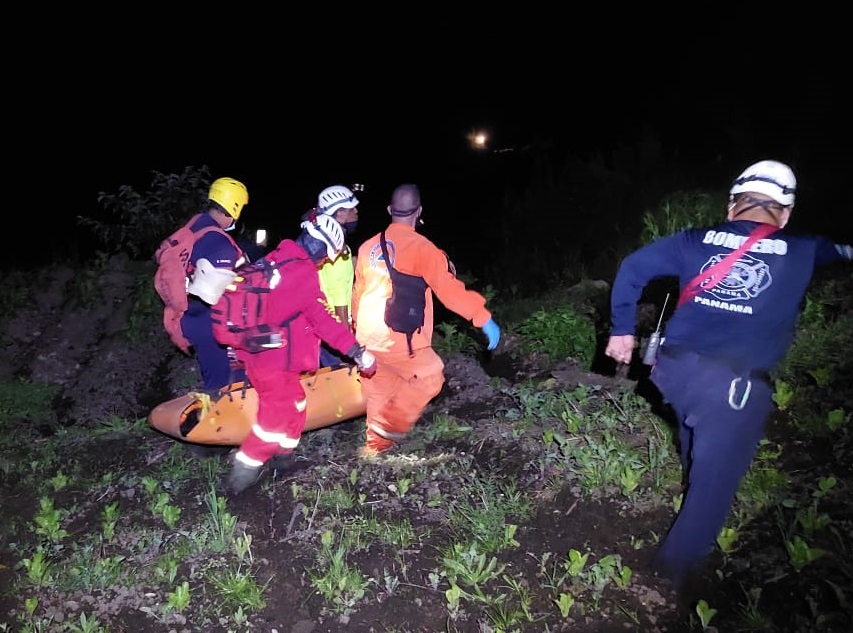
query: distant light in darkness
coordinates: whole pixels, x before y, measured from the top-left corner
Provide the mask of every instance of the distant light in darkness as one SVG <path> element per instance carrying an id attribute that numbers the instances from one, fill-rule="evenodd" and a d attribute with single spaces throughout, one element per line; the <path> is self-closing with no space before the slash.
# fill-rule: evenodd
<path id="1" fill-rule="evenodd" d="M 467 137 L 469 143 L 475 150 L 482 150 L 486 149 L 489 139 L 488 135 L 485 131 L 479 130 L 470 132 Z"/>

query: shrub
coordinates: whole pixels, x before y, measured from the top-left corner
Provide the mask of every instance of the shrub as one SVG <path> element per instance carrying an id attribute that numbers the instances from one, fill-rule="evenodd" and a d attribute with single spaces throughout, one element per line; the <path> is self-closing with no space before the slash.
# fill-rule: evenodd
<path id="1" fill-rule="evenodd" d="M 588 316 L 578 312 L 575 307 L 564 305 L 550 310 L 539 310 L 519 323 L 517 331 L 520 336 L 519 351 L 524 354 L 537 353 L 544 353 L 552 360 L 562 360 L 570 357 L 578 360 L 588 366 L 592 362 L 596 348 L 596 332 L 594 320 Z"/>
<path id="2" fill-rule="evenodd" d="M 125 252 L 136 258 L 150 258 L 162 240 L 184 222 L 204 204 L 211 181 L 208 166 L 196 167 L 186 167 L 182 174 L 165 174 L 154 171 L 150 188 L 141 193 L 126 185 L 121 186 L 116 194 L 100 192 L 98 199 L 108 219 L 102 219 L 78 216 L 78 224 L 90 229 L 106 253 Z"/>
<path id="3" fill-rule="evenodd" d="M 644 214 L 643 219 L 643 228 L 640 238 L 641 244 L 644 245 L 663 237 L 685 229 L 713 225 L 723 220 L 726 207 L 726 197 L 720 194 L 711 194 L 700 191 L 678 191 L 663 198 L 658 209 Z"/>

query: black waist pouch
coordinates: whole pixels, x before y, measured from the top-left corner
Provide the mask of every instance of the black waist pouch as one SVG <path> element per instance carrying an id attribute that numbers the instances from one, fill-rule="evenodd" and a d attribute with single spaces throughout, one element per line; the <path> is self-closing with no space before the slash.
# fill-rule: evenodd
<path id="1" fill-rule="evenodd" d="M 412 345 L 411 341 L 413 333 L 420 330 L 424 324 L 427 284 L 423 278 L 395 271 L 392 277 L 392 295 L 386 302 L 384 318 L 386 324 L 394 331 L 406 334 L 410 355 L 412 352 Z"/>
<path id="2" fill-rule="evenodd" d="M 401 273 L 394 268 L 389 257 L 385 236 L 385 230 L 380 233 L 380 243 L 387 268 L 390 276 L 392 287 L 392 294 L 386 301 L 384 317 L 386 325 L 394 331 L 406 334 L 409 356 L 413 355 L 412 342 L 413 333 L 421 329 L 424 323 L 425 316 L 426 290 L 428 285 L 422 277 Z"/>

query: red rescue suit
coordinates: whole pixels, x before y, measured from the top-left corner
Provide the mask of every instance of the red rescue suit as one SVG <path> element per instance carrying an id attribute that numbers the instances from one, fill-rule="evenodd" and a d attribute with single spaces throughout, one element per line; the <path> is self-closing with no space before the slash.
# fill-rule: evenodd
<path id="1" fill-rule="evenodd" d="M 348 326 L 341 323 L 326 310 L 325 296 L 320 288 L 317 267 L 304 250 L 294 240 L 284 240 L 266 258 L 275 261 L 296 258 L 281 268 L 282 280 L 270 294 L 270 315 L 282 323 L 295 313 L 299 313 L 291 322 L 286 346 L 253 354 L 242 350 L 237 352 L 237 358 L 245 364 L 247 374 L 258 395 L 257 422 L 243 442 L 235 458 L 249 466 L 260 466 L 277 453 L 289 453 L 297 446 L 306 421 L 306 397 L 300 381 L 300 374 L 305 371 L 315 371 L 318 367 L 320 341 L 324 341 L 345 355 L 357 342 Z"/>

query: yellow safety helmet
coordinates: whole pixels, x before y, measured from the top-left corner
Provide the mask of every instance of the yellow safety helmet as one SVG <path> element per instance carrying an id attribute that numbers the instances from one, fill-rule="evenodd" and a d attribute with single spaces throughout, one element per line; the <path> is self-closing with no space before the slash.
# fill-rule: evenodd
<path id="1" fill-rule="evenodd" d="M 220 205 L 235 221 L 239 219 L 242 210 L 249 200 L 247 188 L 240 182 L 232 178 L 225 177 L 216 179 L 211 185 L 208 196 L 210 200 Z"/>

